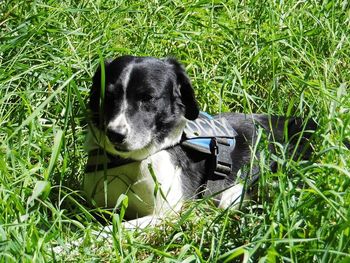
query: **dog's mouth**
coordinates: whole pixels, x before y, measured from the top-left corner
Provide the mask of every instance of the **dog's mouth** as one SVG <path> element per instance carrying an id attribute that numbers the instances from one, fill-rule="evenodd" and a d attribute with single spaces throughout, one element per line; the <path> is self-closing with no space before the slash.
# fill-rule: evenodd
<path id="1" fill-rule="evenodd" d="M 118 156 L 126 159 L 141 160 L 145 159 L 153 153 L 152 143 L 150 143 L 145 146 L 141 148 L 137 148 L 133 149 L 133 145 L 115 144 L 111 144 L 111 146 L 115 149 L 112 149 L 116 152 L 114 154 L 118 155 Z"/>
<path id="2" fill-rule="evenodd" d="M 111 142 L 111 144 L 115 150 L 116 151 L 121 154 L 126 154 L 141 150 L 144 148 L 139 148 L 135 147 L 135 145 L 127 143 L 128 142 L 116 143 Z"/>
<path id="3" fill-rule="evenodd" d="M 121 152 L 127 152 L 131 151 L 130 146 L 131 145 L 127 145 L 129 144 L 124 140 L 121 142 L 117 142 L 113 141 L 113 139 L 108 136 L 105 137 L 107 137 L 110 144 L 116 151 Z"/>
<path id="4" fill-rule="evenodd" d="M 120 138 L 113 133 L 108 134 L 107 132 L 106 136 L 108 139 L 108 140 L 115 150 L 119 152 L 130 152 L 132 147 L 131 146 L 127 141 L 126 138 Z M 117 135 L 119 134 L 117 133 L 116 133 Z"/>
<path id="5" fill-rule="evenodd" d="M 119 145 L 113 144 L 113 148 L 114 147 L 116 151 L 125 153 L 130 152 L 130 151 L 126 145 L 117 144 Z"/>

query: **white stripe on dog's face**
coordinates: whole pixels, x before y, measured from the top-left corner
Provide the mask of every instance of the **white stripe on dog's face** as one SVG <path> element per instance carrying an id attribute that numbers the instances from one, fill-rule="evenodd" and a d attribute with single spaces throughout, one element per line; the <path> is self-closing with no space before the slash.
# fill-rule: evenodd
<path id="1" fill-rule="evenodd" d="M 120 133 L 125 134 L 126 138 L 130 132 L 131 128 L 127 120 L 126 116 L 126 112 L 127 106 L 126 100 L 124 97 L 122 104 L 122 108 L 121 106 L 120 112 L 117 116 L 108 123 L 107 128 L 108 130 L 112 130 L 118 133 Z"/>
<path id="2" fill-rule="evenodd" d="M 129 66 L 125 68 L 121 74 L 123 94 L 123 97 L 121 102 L 121 106 L 119 112 L 107 125 L 107 130 L 111 130 L 117 133 L 124 134 L 126 139 L 130 133 L 131 129 L 131 127 L 127 119 L 126 114 L 128 106 L 127 100 L 126 97 L 126 91 L 130 78 L 130 72 L 132 71 L 133 65 L 134 64 L 130 64 Z"/>
<path id="3" fill-rule="evenodd" d="M 130 126 L 127 121 L 126 117 L 127 105 L 128 107 L 126 99 L 125 93 L 124 91 L 123 97 L 120 108 L 119 113 L 107 124 L 107 128 L 115 129 L 117 132 L 118 128 L 123 128 L 123 129 L 127 127 L 130 128 Z"/>
<path id="4" fill-rule="evenodd" d="M 124 95 L 126 90 L 126 89 L 129 83 L 130 78 L 130 74 L 133 68 L 134 64 L 130 63 L 132 64 L 130 64 L 122 71 L 120 79 L 121 77 L 122 81 L 122 85 L 124 90 Z"/>

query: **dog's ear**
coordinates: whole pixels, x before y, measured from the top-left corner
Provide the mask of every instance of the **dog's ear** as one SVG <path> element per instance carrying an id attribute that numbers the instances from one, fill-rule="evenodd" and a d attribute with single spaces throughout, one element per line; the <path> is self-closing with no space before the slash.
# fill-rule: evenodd
<path id="1" fill-rule="evenodd" d="M 181 64 L 174 59 L 172 58 L 167 58 L 166 61 L 172 65 L 173 65 L 177 79 L 177 83 L 180 89 L 181 98 L 182 102 L 185 107 L 185 118 L 189 120 L 193 120 L 197 118 L 199 114 L 199 107 L 197 101 L 196 102 L 194 91 L 191 84 L 190 80 Z"/>

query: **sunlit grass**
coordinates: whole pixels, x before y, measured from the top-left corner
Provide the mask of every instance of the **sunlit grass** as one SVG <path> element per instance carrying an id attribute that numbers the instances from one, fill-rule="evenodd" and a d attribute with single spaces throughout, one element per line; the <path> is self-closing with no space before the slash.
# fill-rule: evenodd
<path id="1" fill-rule="evenodd" d="M 350 9 L 347 1 L 298 1 L 285 2 L 231 1 L 67 1 L 3 1 L 0 6 L 0 259 L 4 262 L 78 261 L 171 262 L 255 262 L 259 260 L 273 262 L 348 262 L 350 255 L 350 175 L 349 166 L 350 154 L 342 142 L 350 138 L 350 98 L 349 89 L 350 71 Z M 99 62 L 99 54 L 107 58 L 128 54 L 162 57 L 173 56 L 184 64 L 195 88 L 202 109 L 211 113 L 226 111 L 253 112 L 286 115 L 295 115 L 316 120 L 320 126 L 314 157 L 310 163 L 295 162 L 283 157 L 276 174 L 269 171 L 269 153 L 265 150 L 258 161 L 263 172 L 259 184 L 259 201 L 239 211 L 221 211 L 205 200 L 187 204 L 178 218 L 167 218 L 160 227 L 136 231 L 118 229 L 118 215 L 114 215 L 114 236 L 107 239 L 92 233 L 102 230 L 102 225 L 91 215 L 95 211 L 87 205 L 79 188 L 86 158 L 83 146 L 86 127 L 86 101 L 94 71 Z M 71 244 L 63 253 L 54 253 L 53 246 Z M 109 217 L 110 213 L 102 212 L 102 217 Z M 76 239 L 82 241 L 74 247 Z"/>

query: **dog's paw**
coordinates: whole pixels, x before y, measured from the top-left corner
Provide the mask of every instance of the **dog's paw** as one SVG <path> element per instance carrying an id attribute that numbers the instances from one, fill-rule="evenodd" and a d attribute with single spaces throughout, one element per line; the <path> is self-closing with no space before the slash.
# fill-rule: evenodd
<path id="1" fill-rule="evenodd" d="M 149 215 L 151 216 L 147 216 L 140 218 L 128 221 L 124 221 L 122 224 L 122 226 L 126 229 L 131 230 L 140 229 L 144 229 L 148 227 L 152 227 L 155 226 L 161 222 L 161 220 L 160 218 L 153 215 Z"/>

